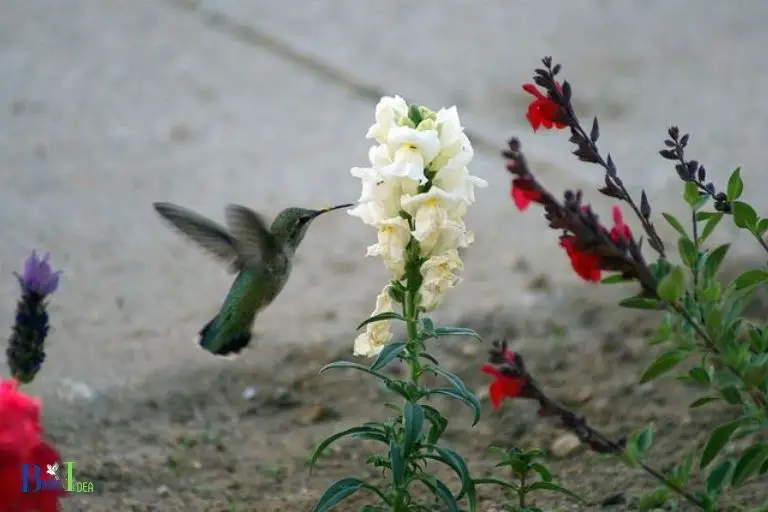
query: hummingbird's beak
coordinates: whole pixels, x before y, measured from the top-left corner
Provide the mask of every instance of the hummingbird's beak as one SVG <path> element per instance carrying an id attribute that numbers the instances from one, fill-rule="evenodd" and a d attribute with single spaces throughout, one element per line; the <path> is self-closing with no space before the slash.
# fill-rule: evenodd
<path id="1" fill-rule="evenodd" d="M 345 208 L 349 208 L 356 205 L 354 204 L 356 203 L 350 203 L 348 204 L 344 204 L 333 206 L 328 207 L 317 210 L 315 216 L 319 216 L 320 215 L 331 211 L 340 209 Z"/>

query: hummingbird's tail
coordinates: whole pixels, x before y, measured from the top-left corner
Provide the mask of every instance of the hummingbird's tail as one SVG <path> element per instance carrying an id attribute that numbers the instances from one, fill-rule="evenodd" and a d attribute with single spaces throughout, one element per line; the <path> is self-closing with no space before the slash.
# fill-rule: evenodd
<path id="1" fill-rule="evenodd" d="M 225 356 L 239 353 L 250 343 L 252 335 L 249 327 L 245 330 L 233 333 L 224 333 L 218 324 L 218 314 L 203 327 L 199 333 L 198 342 L 203 349 L 217 356 Z"/>

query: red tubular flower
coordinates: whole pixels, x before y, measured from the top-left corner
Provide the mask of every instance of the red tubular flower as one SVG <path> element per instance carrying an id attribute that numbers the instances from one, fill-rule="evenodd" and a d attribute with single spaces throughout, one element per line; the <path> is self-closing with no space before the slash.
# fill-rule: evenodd
<path id="1" fill-rule="evenodd" d="M 580 251 L 574 247 L 576 239 L 574 235 L 566 235 L 561 237 L 560 242 L 560 246 L 564 248 L 571 262 L 572 267 L 577 274 L 585 280 L 591 282 L 599 282 L 601 275 L 601 262 L 598 256 Z"/>
<path id="2" fill-rule="evenodd" d="M 614 205 L 612 208 L 613 226 L 610 231 L 610 238 L 615 242 L 619 242 L 620 240 L 627 241 L 631 240 L 631 229 L 624 223 L 621 211 L 618 205 Z"/>
<path id="3" fill-rule="evenodd" d="M 481 370 L 485 373 L 493 376 L 495 379 L 489 386 L 489 395 L 494 410 L 499 410 L 503 398 L 514 398 L 523 397 L 525 389 L 528 381 L 525 375 L 511 376 L 492 365 L 487 363 L 482 365 Z M 507 361 L 512 362 L 516 361 L 516 354 L 509 350 L 505 349 L 503 356 Z"/>
<path id="4" fill-rule="evenodd" d="M 542 94 L 534 84 L 523 84 L 522 89 L 536 98 L 529 104 L 526 117 L 535 133 L 542 126 L 546 129 L 552 129 L 553 127 L 559 129 L 565 128 L 567 125 L 557 120 L 560 108 L 556 103 L 546 96 Z M 560 87 L 559 83 L 556 83 L 557 87 Z"/>
<path id="5" fill-rule="evenodd" d="M 42 430 L 39 421 L 40 404 L 38 400 L 18 391 L 18 385 L 15 380 L 0 381 L 0 512 L 57 512 L 59 508 L 59 500 L 65 492 L 62 488 L 51 484 L 39 485 L 42 481 L 54 478 L 46 476 L 46 466 L 61 462 L 61 458 L 54 448 L 41 440 Z M 23 485 L 26 481 L 32 488 L 24 492 Z"/>
<path id="6" fill-rule="evenodd" d="M 541 193 L 532 187 L 532 183 L 529 179 L 518 177 L 513 180 L 510 195 L 519 211 L 525 211 L 531 202 L 541 202 Z"/>

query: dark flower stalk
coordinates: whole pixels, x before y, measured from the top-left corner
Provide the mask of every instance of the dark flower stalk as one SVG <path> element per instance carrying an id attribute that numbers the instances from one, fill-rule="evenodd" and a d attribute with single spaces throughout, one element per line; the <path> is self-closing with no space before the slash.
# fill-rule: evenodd
<path id="1" fill-rule="evenodd" d="M 623 437 L 615 441 L 610 439 L 590 426 L 584 417 L 577 415 L 548 397 L 527 370 L 521 355 L 510 350 L 506 341 L 494 341 L 489 354 L 489 362 L 482 367 L 483 372 L 494 376 L 494 380 L 489 387 L 489 395 L 495 409 L 499 408 L 503 398 L 513 399 L 518 398 L 528 399 L 537 401 L 539 406 L 538 414 L 543 417 L 557 418 L 562 426 L 577 436 L 579 440 L 595 453 L 622 456 L 625 450 L 627 439 Z M 636 463 L 645 471 L 669 487 L 689 501 L 701 507 L 703 503 L 692 494 L 669 480 L 659 471 L 649 466 L 641 460 Z"/>
<path id="2" fill-rule="evenodd" d="M 40 259 L 34 251 L 24 263 L 22 275 L 16 275 L 23 293 L 17 305 L 15 321 L 6 354 L 11 376 L 21 383 L 30 383 L 41 368 L 46 356 L 44 348 L 44 343 L 49 331 L 49 319 L 46 307 L 46 298 L 57 289 L 61 271 L 53 271 L 48 263 L 49 253 Z"/>

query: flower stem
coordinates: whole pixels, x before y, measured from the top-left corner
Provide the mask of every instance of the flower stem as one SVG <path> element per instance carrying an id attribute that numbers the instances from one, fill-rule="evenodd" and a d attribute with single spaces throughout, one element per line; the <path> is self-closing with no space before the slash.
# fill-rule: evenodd
<path id="1" fill-rule="evenodd" d="M 418 357 L 419 344 L 418 321 L 418 311 L 416 305 L 416 292 L 411 285 L 409 279 L 409 285 L 405 295 L 405 299 L 403 307 L 406 320 L 407 338 L 409 357 L 408 361 L 409 365 L 409 376 L 411 381 L 416 385 L 421 374 L 421 367 Z"/>

